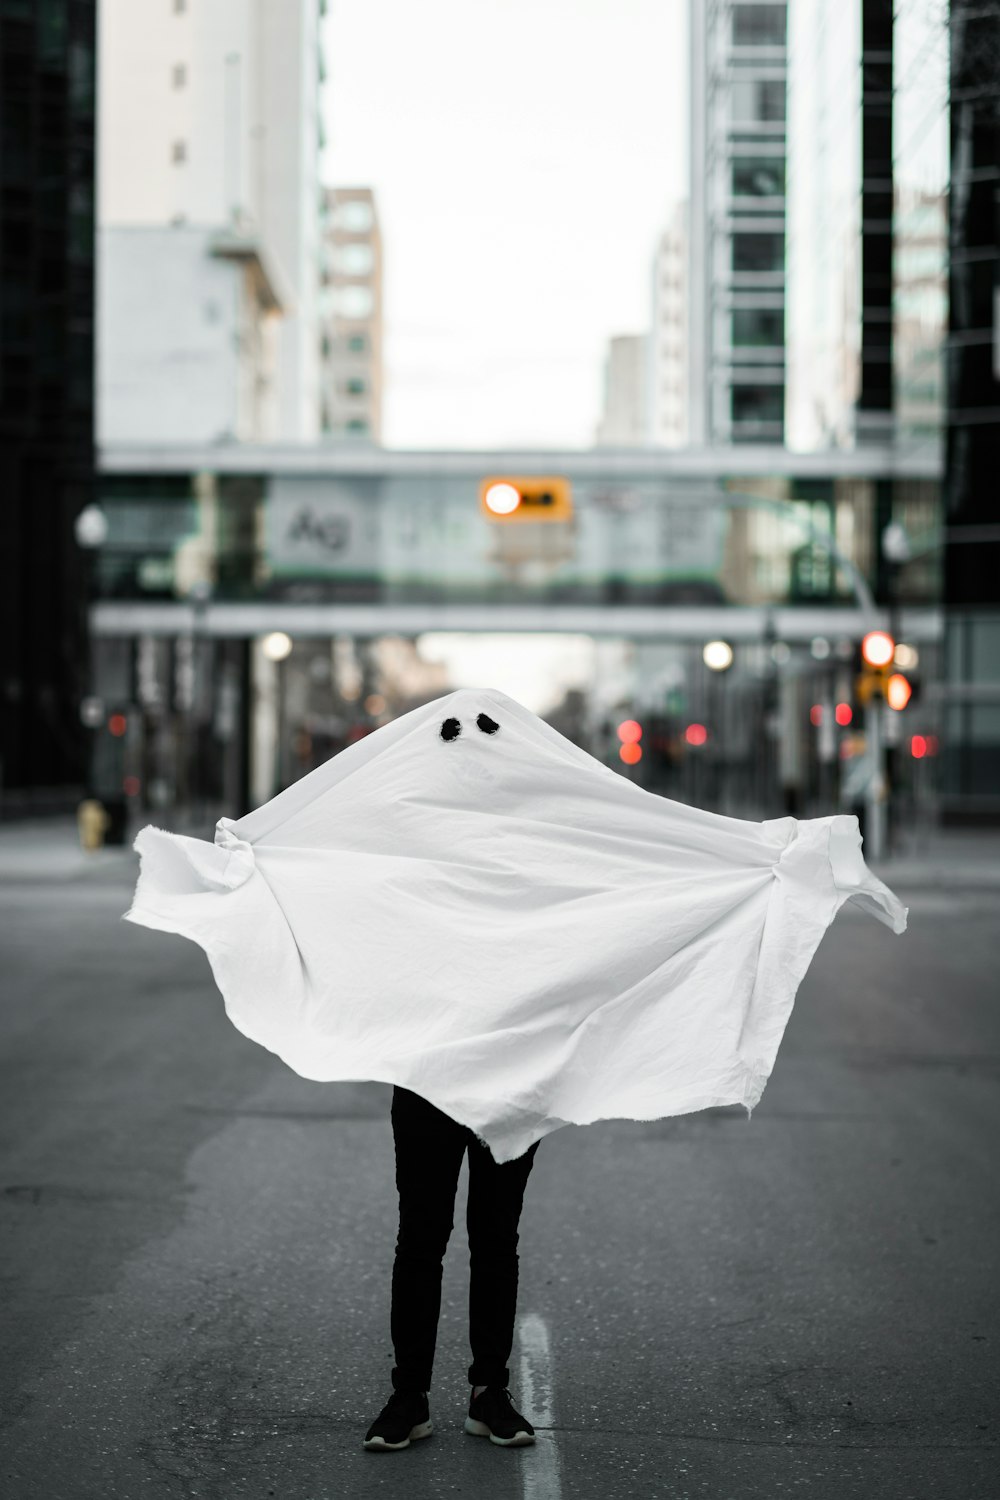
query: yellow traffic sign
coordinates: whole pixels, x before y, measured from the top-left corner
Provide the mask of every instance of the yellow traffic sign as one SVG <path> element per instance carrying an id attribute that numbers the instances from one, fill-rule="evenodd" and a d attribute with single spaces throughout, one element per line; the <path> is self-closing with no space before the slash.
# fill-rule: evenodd
<path id="1" fill-rule="evenodd" d="M 480 483 L 480 508 L 485 518 L 494 523 L 567 522 L 573 517 L 572 483 L 563 476 L 489 476 Z"/>

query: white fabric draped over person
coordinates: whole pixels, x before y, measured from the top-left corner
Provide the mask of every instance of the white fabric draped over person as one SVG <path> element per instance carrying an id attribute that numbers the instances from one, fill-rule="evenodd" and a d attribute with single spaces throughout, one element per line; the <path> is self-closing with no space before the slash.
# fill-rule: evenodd
<path id="1" fill-rule="evenodd" d="M 649 1120 L 736 1102 L 751 1110 L 764 1092 L 798 987 L 826 929 L 849 898 L 897 932 L 905 930 L 907 909 L 865 865 L 855 816 L 747 822 L 652 795 L 596 760 L 500 691 L 462 689 L 416 709 L 353 744 L 242 819 L 220 818 L 214 844 L 146 826 L 133 841 L 142 862 L 128 921 L 182 935 L 204 947 L 233 1025 L 311 1080 L 382 1080 L 411 1089 L 472 1130 L 505 1162 L 561 1125 L 615 1118 Z"/>

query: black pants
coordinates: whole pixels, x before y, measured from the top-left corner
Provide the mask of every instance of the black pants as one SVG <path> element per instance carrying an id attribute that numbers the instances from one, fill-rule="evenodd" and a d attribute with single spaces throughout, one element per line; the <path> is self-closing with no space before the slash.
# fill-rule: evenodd
<path id="1" fill-rule="evenodd" d="M 471 1385 L 508 1385 L 508 1363 L 513 1343 L 518 1277 L 518 1227 L 524 1192 L 538 1143 L 516 1160 L 498 1165 L 472 1132 L 411 1091 L 396 1086 L 393 1094 L 392 1113 L 400 1219 L 392 1277 L 391 1335 L 396 1361 L 391 1377 L 395 1389 L 430 1391 L 440 1305 L 443 1257 L 452 1229 L 457 1182 L 466 1149 L 469 1155 L 468 1230 L 470 1253 L 470 1341 L 473 1359 L 467 1376 Z"/>

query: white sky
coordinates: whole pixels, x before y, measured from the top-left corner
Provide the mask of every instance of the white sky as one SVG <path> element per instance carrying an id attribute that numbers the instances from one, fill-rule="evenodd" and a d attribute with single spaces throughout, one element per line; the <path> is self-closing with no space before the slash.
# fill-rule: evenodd
<path id="1" fill-rule="evenodd" d="M 686 180 L 686 32 L 683 0 L 331 0 L 326 35 L 328 70 L 324 180 L 337 186 L 370 185 L 376 192 L 385 252 L 386 380 L 383 441 L 393 447 L 591 446 L 599 413 L 605 346 L 611 334 L 643 331 L 648 324 L 652 259 L 656 237 Z"/>
<path id="2" fill-rule="evenodd" d="M 588 688 L 593 680 L 596 647 L 592 637 L 548 634 L 480 634 L 427 632 L 418 638 L 418 651 L 423 660 L 444 662 L 453 687 L 489 687 L 506 693 L 536 713 L 543 714 L 560 701 L 568 687 Z"/>

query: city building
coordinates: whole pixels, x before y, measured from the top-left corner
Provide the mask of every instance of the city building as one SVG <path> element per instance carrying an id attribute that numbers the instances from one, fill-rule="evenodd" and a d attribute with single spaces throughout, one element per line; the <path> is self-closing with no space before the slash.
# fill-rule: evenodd
<path id="1" fill-rule="evenodd" d="M 687 347 L 688 266 L 687 261 L 687 205 L 677 204 L 658 242 L 652 268 L 651 329 L 647 350 L 647 438 L 653 445 L 671 448 L 684 446 L 688 436 Z"/>
<path id="2" fill-rule="evenodd" d="M 100 230 L 98 274 L 99 328 L 99 439 L 103 444 L 134 439 L 169 443 L 261 441 L 278 435 L 278 326 L 292 301 L 258 234 L 179 223 L 168 227 L 109 225 Z"/>
<path id="3" fill-rule="evenodd" d="M 941 454 L 947 246 L 948 123 L 947 30 L 945 7 L 931 8 L 918 0 L 844 0 L 805 0 L 789 10 L 788 57 L 789 80 L 787 290 L 787 442 L 798 450 L 891 441 Z"/>
<path id="4" fill-rule="evenodd" d="M 383 308 L 382 245 L 374 194 L 367 187 L 327 189 L 324 195 L 321 308 L 321 431 L 327 435 L 365 437 L 379 443 L 382 429 L 382 368 Z"/>
<path id="5" fill-rule="evenodd" d="M 647 396 L 648 336 L 644 334 L 614 336 L 609 341 L 604 364 L 602 411 L 595 435 L 595 445 L 600 447 L 615 446 L 637 447 L 645 444 L 647 427 Z"/>
<path id="6" fill-rule="evenodd" d="M 690 48 L 690 209 L 688 223 L 689 308 L 687 333 L 688 349 L 689 440 L 696 446 L 735 442 L 782 442 L 784 435 L 785 395 L 785 305 L 787 6 L 784 0 L 748 4 L 742 0 L 692 0 L 688 8 Z"/>
<path id="7" fill-rule="evenodd" d="M 93 498 L 95 0 L 55 0 L 45 6 L 0 6 L 0 87 L 3 99 L 0 144 L 0 596 L 0 817 L 74 809 L 84 788 L 87 731 L 80 717 L 87 686 L 87 556 L 75 539 L 74 520 Z"/>
<path id="8" fill-rule="evenodd" d="M 952 0 L 950 64 L 951 129 L 950 258 L 946 467 L 944 493 L 944 605 L 946 628 L 946 673 L 943 688 L 943 810 L 947 816 L 979 822 L 1000 817 L 1000 413 L 1000 237 L 996 209 L 1000 180 L 1000 4 L 995 0 Z"/>
<path id="9" fill-rule="evenodd" d="M 712 0 L 691 5 L 691 156 L 689 378 L 691 441 L 784 440 L 798 451 L 889 440 L 939 446 L 943 411 L 947 158 L 947 36 L 944 8 L 887 0 L 802 0 L 797 4 Z"/>
<path id="10" fill-rule="evenodd" d="M 895 439 L 900 445 L 928 447 L 938 452 L 942 446 L 946 415 L 945 362 L 948 315 L 948 197 L 946 174 L 936 191 L 901 183 L 896 186 L 894 231 L 893 354 L 894 377 L 893 410 Z M 946 125 L 946 113 L 942 111 L 941 122 Z"/>
<path id="11" fill-rule="evenodd" d="M 788 403 L 787 442 L 798 451 L 853 445 L 861 374 L 861 89 L 861 1 L 839 5 L 833 0 L 806 0 L 805 7 L 792 8 L 790 48 L 788 182 L 788 302 L 787 313 Z M 889 311 L 889 291 L 884 288 L 883 311 Z"/>
<path id="12" fill-rule="evenodd" d="M 98 248 L 98 430 L 100 442 L 145 441 L 311 440 L 319 431 L 319 208 L 320 92 L 323 68 L 317 0 L 176 0 L 151 7 L 128 0 L 103 0 L 99 23 Z"/>

